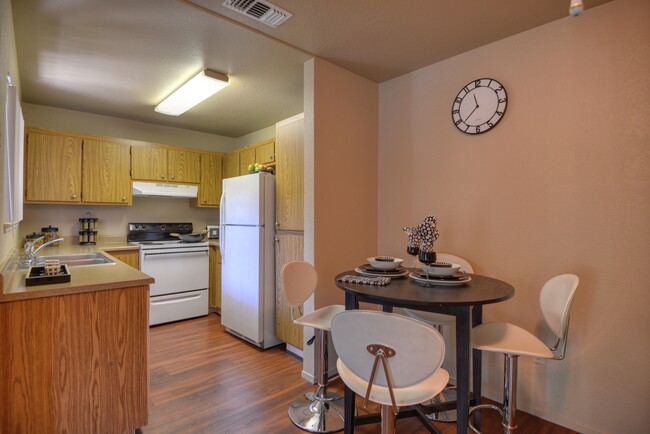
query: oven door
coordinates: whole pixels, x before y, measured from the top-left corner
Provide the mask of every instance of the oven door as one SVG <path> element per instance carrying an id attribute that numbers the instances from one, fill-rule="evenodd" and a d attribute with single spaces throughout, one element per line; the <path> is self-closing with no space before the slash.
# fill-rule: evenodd
<path id="1" fill-rule="evenodd" d="M 207 289 L 209 284 L 209 251 L 206 246 L 194 248 L 158 248 L 141 250 L 140 257 L 141 271 L 149 275 L 155 279 L 155 283 L 150 286 L 150 296 L 156 296 L 186 292 L 202 289 Z"/>

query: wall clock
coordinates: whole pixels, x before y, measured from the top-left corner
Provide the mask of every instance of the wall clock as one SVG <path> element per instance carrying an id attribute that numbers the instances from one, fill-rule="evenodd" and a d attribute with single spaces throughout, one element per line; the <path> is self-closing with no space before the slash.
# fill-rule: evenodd
<path id="1" fill-rule="evenodd" d="M 469 134 L 479 134 L 490 130 L 502 119 L 507 107 L 507 96 L 506 91 L 502 84 L 496 80 L 489 78 L 482 78 L 470 82 L 459 91 L 452 105 L 452 120 L 458 129 L 463 132 Z"/>

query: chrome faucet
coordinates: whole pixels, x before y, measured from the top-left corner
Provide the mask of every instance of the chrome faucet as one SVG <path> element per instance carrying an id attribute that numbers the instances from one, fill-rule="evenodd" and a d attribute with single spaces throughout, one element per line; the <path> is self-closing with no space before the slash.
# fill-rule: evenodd
<path id="1" fill-rule="evenodd" d="M 35 243 L 43 239 L 45 237 L 40 237 L 30 241 L 25 244 L 24 248 L 25 256 L 21 262 L 26 265 L 32 265 L 37 253 L 43 248 L 51 244 L 58 242 L 65 242 L 63 237 L 55 239 L 49 241 L 44 243 L 35 249 L 34 248 Z"/>

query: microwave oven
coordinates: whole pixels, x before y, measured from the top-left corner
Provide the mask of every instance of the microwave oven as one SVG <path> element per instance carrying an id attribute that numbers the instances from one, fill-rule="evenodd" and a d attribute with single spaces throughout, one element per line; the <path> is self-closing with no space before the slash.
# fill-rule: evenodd
<path id="1" fill-rule="evenodd" d="M 217 225 L 208 225 L 207 227 L 206 225 L 207 234 L 207 238 L 210 239 L 219 239 L 219 226 Z"/>

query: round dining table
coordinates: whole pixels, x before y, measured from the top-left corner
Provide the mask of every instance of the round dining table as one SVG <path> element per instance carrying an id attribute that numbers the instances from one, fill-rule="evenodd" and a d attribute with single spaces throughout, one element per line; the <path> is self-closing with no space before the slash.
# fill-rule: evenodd
<path id="1" fill-rule="evenodd" d="M 396 307 L 447 314 L 455 317 L 457 397 L 455 405 L 457 412 L 457 432 L 467 432 L 470 405 L 479 404 L 481 393 L 481 352 L 475 349 L 472 353 L 473 380 L 472 397 L 470 401 L 469 379 L 470 371 L 470 330 L 482 322 L 482 305 L 506 301 L 514 296 L 513 286 L 501 280 L 476 274 L 468 274 L 471 280 L 461 285 L 453 286 L 425 286 L 410 277 L 394 278 L 385 286 L 343 281 L 344 276 L 360 276 L 357 272 L 350 270 L 338 274 L 335 278 L 336 285 L 345 291 L 345 310 L 358 309 L 360 302 L 382 305 L 383 312 L 391 312 Z M 346 385 L 344 398 L 345 420 L 345 434 L 353 434 L 355 425 L 379 422 L 379 415 L 371 415 L 355 416 L 355 395 Z M 401 410 L 397 418 L 416 416 L 423 422 L 430 424 L 425 412 L 449 410 L 451 403 L 446 403 L 439 407 L 430 406 L 426 408 L 422 406 Z M 474 423 L 479 428 L 480 422 L 476 411 Z"/>

